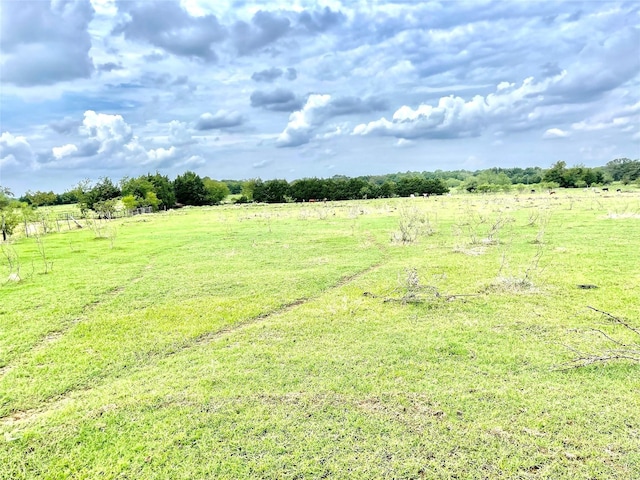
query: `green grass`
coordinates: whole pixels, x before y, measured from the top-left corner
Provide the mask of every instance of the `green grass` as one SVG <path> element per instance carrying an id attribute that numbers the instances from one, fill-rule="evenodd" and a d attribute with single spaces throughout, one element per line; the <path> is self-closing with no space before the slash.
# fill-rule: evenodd
<path id="1" fill-rule="evenodd" d="M 111 238 L 99 239 L 85 229 L 41 237 L 53 269 L 47 274 L 34 239 L 23 239 L 10 246 L 20 257 L 22 281 L 3 283 L 0 294 L 0 478 L 640 478 L 640 370 L 637 364 L 623 361 L 564 370 L 557 367 L 577 356 L 571 349 L 596 353 L 612 346 L 594 327 L 626 343 L 637 339 L 586 307 L 593 306 L 639 325 L 640 194 L 598 195 L 588 191 L 565 191 L 557 195 L 476 195 L 318 204 L 252 205 L 189 209 L 110 222 Z M 394 241 L 402 217 L 413 216 L 421 226 L 427 217 L 432 230 L 405 245 Z M 12 274 L 1 257 L 0 280 Z M 594 284 L 598 289 L 578 289 L 577 284 Z"/>

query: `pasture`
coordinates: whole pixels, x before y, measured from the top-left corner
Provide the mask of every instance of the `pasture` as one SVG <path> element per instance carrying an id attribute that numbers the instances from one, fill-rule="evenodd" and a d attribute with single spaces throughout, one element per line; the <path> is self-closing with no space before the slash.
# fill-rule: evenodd
<path id="1" fill-rule="evenodd" d="M 2 245 L 0 276 L 0 478 L 22 479 L 375 478 L 571 478 L 618 479 L 640 478 L 640 366 L 631 359 L 589 363 L 602 352 L 638 348 L 638 337 L 593 307 L 640 328 L 640 191 L 607 194 L 575 190 L 532 194 L 465 195 L 310 204 L 248 205 L 190 208 L 105 222 L 103 229 L 72 229 Z"/>

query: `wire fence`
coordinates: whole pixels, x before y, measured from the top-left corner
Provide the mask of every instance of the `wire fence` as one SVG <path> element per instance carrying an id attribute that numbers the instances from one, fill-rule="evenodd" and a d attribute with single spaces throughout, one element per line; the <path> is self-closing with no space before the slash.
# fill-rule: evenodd
<path id="1" fill-rule="evenodd" d="M 152 207 L 141 207 L 133 210 L 119 210 L 112 212 L 98 213 L 90 211 L 82 215 L 79 210 L 67 211 L 44 211 L 39 213 L 36 219 L 24 219 L 14 230 L 14 236 L 24 236 L 28 237 L 41 235 L 56 232 L 58 233 L 88 227 L 96 221 L 106 221 L 130 217 L 143 214 L 148 214 L 153 212 Z"/>

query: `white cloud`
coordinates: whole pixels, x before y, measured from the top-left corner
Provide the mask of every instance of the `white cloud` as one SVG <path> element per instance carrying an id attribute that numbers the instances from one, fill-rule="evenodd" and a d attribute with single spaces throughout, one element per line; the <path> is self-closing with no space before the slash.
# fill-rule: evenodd
<path id="1" fill-rule="evenodd" d="M 67 144 L 60 147 L 53 147 L 52 150 L 53 157 L 59 160 L 65 157 L 73 154 L 77 152 L 78 150 L 77 146 L 73 144 Z"/>
<path id="2" fill-rule="evenodd" d="M 164 148 L 152 149 L 148 151 L 148 155 L 149 161 L 154 162 L 161 163 L 165 163 L 176 158 L 177 154 L 177 149 L 173 146 L 169 147 L 171 148 L 166 149 Z"/>
<path id="3" fill-rule="evenodd" d="M 327 106 L 331 99 L 331 95 L 327 95 L 311 94 L 306 103 L 301 110 L 291 113 L 289 117 L 289 121 L 285 129 L 280 135 L 277 140 L 277 145 L 283 147 L 289 147 L 301 145 L 309 142 L 311 138 L 313 130 L 316 127 L 320 120 L 318 112 Z"/>
<path id="4" fill-rule="evenodd" d="M 83 125 L 80 128 L 80 132 L 99 141 L 101 145 L 97 153 L 111 153 L 121 148 L 132 140 L 133 136 L 131 127 L 126 123 L 121 115 L 112 115 L 99 113 L 89 110 L 84 113 Z"/>
<path id="5" fill-rule="evenodd" d="M 212 114 L 208 112 L 201 115 L 195 125 L 195 129 L 200 131 L 218 129 L 223 129 L 238 126 L 244 124 L 244 117 L 238 112 L 221 109 L 216 112 L 216 114 Z"/>
<path id="6" fill-rule="evenodd" d="M 428 138 L 459 138 L 479 136 L 484 129 L 492 124 L 510 123 L 515 119 L 521 120 L 531 113 L 536 105 L 542 102 L 544 92 L 550 81 L 535 82 L 531 76 L 523 81 L 521 86 L 517 88 L 512 84 L 500 83 L 495 92 L 484 97 L 476 94 L 469 102 L 458 96 L 441 97 L 436 105 L 422 104 L 415 109 L 405 105 L 401 107 L 394 113 L 391 121 L 384 118 L 365 124 L 357 125 L 353 130 L 353 135 L 381 135 L 407 139 Z"/>
<path id="7" fill-rule="evenodd" d="M 194 143 L 194 141 L 186 123 L 174 120 L 169 123 L 169 140 L 171 144 L 176 145 L 185 145 L 189 144 Z"/>
<path id="8" fill-rule="evenodd" d="M 565 138 L 565 137 L 569 136 L 569 132 L 561 130 L 562 129 L 556 128 L 552 128 L 546 130 L 543 135 L 542 138 L 546 139 Z"/>
<path id="9" fill-rule="evenodd" d="M 403 138 L 401 138 L 396 141 L 394 145 L 397 147 L 401 148 L 405 148 L 413 146 L 416 142 L 412 140 L 410 140 Z"/>
<path id="10" fill-rule="evenodd" d="M 34 153 L 30 144 L 24 136 L 15 136 L 8 132 L 3 132 L 0 138 L 0 168 L 12 165 L 17 166 L 32 166 L 34 158 Z"/>

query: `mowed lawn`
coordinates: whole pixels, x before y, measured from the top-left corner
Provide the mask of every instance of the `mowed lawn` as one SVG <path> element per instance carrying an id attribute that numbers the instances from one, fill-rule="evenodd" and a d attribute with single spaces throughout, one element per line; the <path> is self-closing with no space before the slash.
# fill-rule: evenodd
<path id="1" fill-rule="evenodd" d="M 156 479 L 251 478 L 486 478 L 623 479 L 640 478 L 640 365 L 628 359 L 575 367 L 571 361 L 613 350 L 639 350 L 640 337 L 589 306 L 640 327 L 640 191 L 604 194 L 577 190 L 546 194 L 467 195 L 310 204 L 252 205 L 192 208 L 111 221 L 99 232 L 88 228 L 18 240 L 2 248 L 0 272 L 0 478 Z M 22 281 L 4 281 L 17 272 Z"/>

